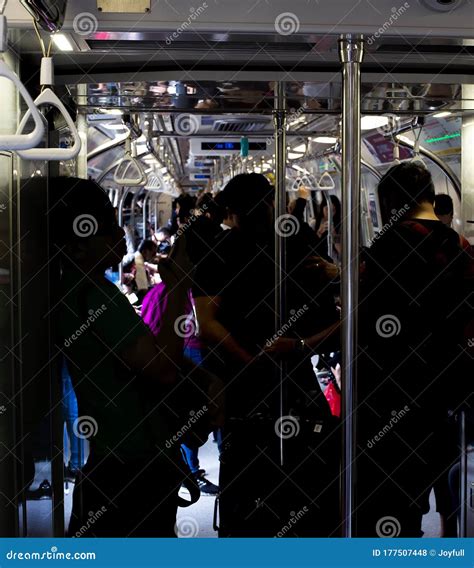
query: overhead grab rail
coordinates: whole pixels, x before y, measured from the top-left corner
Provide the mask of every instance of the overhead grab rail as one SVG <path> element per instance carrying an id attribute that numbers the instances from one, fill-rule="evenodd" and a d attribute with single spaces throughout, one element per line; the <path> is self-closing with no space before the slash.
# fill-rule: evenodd
<path id="1" fill-rule="evenodd" d="M 114 175 L 114 181 L 119 185 L 127 187 L 143 187 L 147 181 L 147 176 L 141 163 L 136 157 L 135 148 L 129 136 L 125 142 L 125 154 L 124 156 L 117 166 Z"/>
<path id="2" fill-rule="evenodd" d="M 14 71 L 6 64 L 2 57 L 0 57 L 0 76 L 10 80 L 16 87 L 26 103 L 30 114 L 34 122 L 34 129 L 29 134 L 6 134 L 0 135 L 0 151 L 12 151 L 25 150 L 36 147 L 42 140 L 45 132 L 44 121 L 28 91 Z M 0 51 L 2 55 L 7 49 L 7 20 L 3 12 L 0 16 Z"/>
<path id="3" fill-rule="evenodd" d="M 62 102 L 54 92 L 53 88 L 54 84 L 54 70 L 53 59 L 50 55 L 51 40 L 47 52 L 37 26 L 36 21 L 33 21 L 43 54 L 40 70 L 40 76 L 41 92 L 34 102 L 36 108 L 42 105 L 48 105 L 56 108 L 60 113 L 64 119 L 69 129 L 73 139 L 73 146 L 62 148 L 34 148 L 18 151 L 19 156 L 26 160 L 49 160 L 56 161 L 69 160 L 75 158 L 80 152 L 82 145 L 80 137 L 75 125 L 74 121 Z M 25 114 L 17 130 L 17 135 L 21 134 L 33 112 L 31 107 Z"/>

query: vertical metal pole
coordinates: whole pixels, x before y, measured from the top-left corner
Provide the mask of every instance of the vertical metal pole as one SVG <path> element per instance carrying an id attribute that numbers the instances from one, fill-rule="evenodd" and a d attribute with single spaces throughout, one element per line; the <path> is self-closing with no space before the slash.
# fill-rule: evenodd
<path id="1" fill-rule="evenodd" d="M 474 116 L 472 112 L 472 98 L 474 98 L 474 84 L 462 84 L 462 110 L 463 108 L 462 121 L 461 156 L 461 216 L 462 224 L 459 230 L 463 235 L 472 245 L 474 241 L 474 161 L 472 158 L 472 150 L 474 142 Z"/>
<path id="2" fill-rule="evenodd" d="M 88 131 L 87 114 L 80 111 L 77 115 L 76 125 L 81 142 L 81 149 L 76 159 L 76 176 L 83 179 L 87 179 L 88 175 L 87 162 L 87 139 Z M 77 87 L 77 94 L 80 100 L 86 100 L 87 96 L 87 84 L 79 84 Z"/>
<path id="3" fill-rule="evenodd" d="M 13 153 L 10 157 L 4 153 L 0 158 L 0 202 L 6 206 L 1 218 L 2 245 L 4 249 L 1 266 L 4 271 L 2 290 L 3 299 L 0 303 L 0 333 L 2 338 L 0 364 L 0 407 L 3 412 L 0 424 L 0 439 L 3 445 L 0 463 L 0 533 L 2 537 L 13 537 L 26 536 L 26 500 L 22 480 L 25 476 L 23 472 L 25 464 L 25 443 L 18 443 L 23 439 L 22 426 L 23 422 L 22 409 L 23 379 L 20 366 L 22 343 L 19 339 L 23 337 L 21 326 L 21 268 L 25 258 L 17 256 L 22 247 L 16 219 L 20 218 L 21 194 L 19 181 L 16 171 L 20 171 L 19 158 Z M 3 81 L 0 93 L 2 116 L 0 130 L 1 134 L 12 134 L 16 132 L 20 115 L 19 94 L 12 81 Z M 15 72 L 19 72 L 19 60 L 12 49 L 3 55 L 6 62 Z M 16 301 L 7 301 L 9 296 Z M 15 404 L 8 403 L 15 400 Z"/>
<path id="4" fill-rule="evenodd" d="M 50 440 L 51 446 L 51 483 L 53 492 L 52 509 L 52 528 L 54 537 L 65 537 L 64 500 L 64 421 L 61 404 L 62 394 L 61 366 L 57 357 L 56 340 L 56 331 L 52 319 L 50 310 L 48 309 L 47 323 L 48 327 L 50 364 L 49 371 L 51 390 L 52 411 L 50 420 L 51 436 Z M 59 289 L 59 268 L 56 262 L 48 263 L 48 300 L 50 305 L 56 305 L 60 294 Z M 59 162 L 47 161 L 47 193 L 46 197 L 48 211 L 50 197 L 49 188 L 50 180 L 60 176 Z M 52 147 L 59 145 L 59 133 L 56 129 L 52 119 L 48 119 L 47 145 Z M 48 260 L 53 258 L 54 251 L 49 237 L 50 227 L 48 223 Z"/>
<path id="5" fill-rule="evenodd" d="M 342 142 L 342 256 L 341 279 L 342 319 L 342 360 L 343 364 L 342 397 L 343 448 L 342 463 L 341 488 L 342 522 L 344 537 L 351 537 L 353 533 L 354 486 L 353 479 L 353 464 L 356 446 L 356 427 L 355 414 L 357 331 L 358 288 L 359 274 L 359 236 L 360 214 L 360 160 L 361 156 L 360 119 L 360 66 L 363 56 L 363 42 L 360 36 L 347 35 L 340 38 L 339 46 L 343 77 Z"/>
<path id="6" fill-rule="evenodd" d="M 275 138 L 275 228 L 280 225 L 279 221 L 286 212 L 286 113 L 285 84 L 281 82 L 275 82 L 274 116 Z M 275 333 L 281 331 L 286 315 L 286 284 L 285 280 L 286 268 L 286 244 L 281 231 L 275 230 Z M 284 391 L 285 363 L 281 360 L 278 371 L 280 386 L 280 416 L 284 416 Z M 284 454 L 283 437 L 280 437 L 280 464 L 284 464 Z"/>
<path id="7" fill-rule="evenodd" d="M 460 451 L 459 492 L 460 507 L 459 516 L 459 537 L 465 538 L 467 535 L 467 512 L 468 490 L 467 467 L 467 456 L 466 433 L 466 411 L 462 409 L 458 415 L 459 423 Z"/>
<path id="8" fill-rule="evenodd" d="M 123 210 L 125 202 L 127 196 L 130 191 L 129 187 L 121 189 L 122 193 L 119 201 L 118 210 L 118 223 L 121 228 L 124 224 L 123 216 Z M 122 260 L 119 264 L 119 283 L 121 287 L 123 283 L 123 263 Z"/>
<path id="9" fill-rule="evenodd" d="M 146 193 L 143 200 L 142 215 L 143 213 L 143 224 L 142 233 L 143 239 L 145 239 L 149 238 L 149 235 L 147 235 L 147 225 L 148 217 L 147 213 L 148 209 L 148 202 L 150 195 L 149 193 Z"/>

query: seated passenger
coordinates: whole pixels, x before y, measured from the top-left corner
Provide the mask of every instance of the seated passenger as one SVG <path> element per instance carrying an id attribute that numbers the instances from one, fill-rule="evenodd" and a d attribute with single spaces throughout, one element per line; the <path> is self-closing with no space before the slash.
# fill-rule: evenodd
<path id="1" fill-rule="evenodd" d="M 357 458 L 356 535 L 365 537 L 385 536 L 383 524 L 388 519 L 394 529 L 392 536 L 421 537 L 421 521 L 426 502 L 426 491 L 451 468 L 446 459 L 455 440 L 450 440 L 444 426 L 449 411 L 455 409 L 470 391 L 467 381 L 472 374 L 472 365 L 466 356 L 466 326 L 472 317 L 472 303 L 467 300 L 473 289 L 467 278 L 469 257 L 459 245 L 458 235 L 438 219 L 433 208 L 435 194 L 431 175 L 427 169 L 417 163 L 402 163 L 391 168 L 380 181 L 378 189 L 383 221 L 388 226 L 367 252 L 366 268 L 361 287 L 357 396 L 358 404 L 358 454 Z"/>
<path id="2" fill-rule="evenodd" d="M 159 337 L 155 339 L 127 300 L 116 287 L 104 277 L 104 270 L 121 260 L 125 252 L 124 231 L 117 225 L 112 206 L 105 192 L 92 181 L 73 178 L 57 178 L 51 188 L 54 204 L 51 209 L 51 227 L 55 244 L 61 252 L 62 289 L 57 320 L 64 343 L 63 351 L 77 396 L 79 414 L 75 429 L 90 440 L 90 456 L 76 482 L 69 535 L 116 537 L 143 536 L 174 536 L 179 488 L 186 474 L 182 469 L 179 444 L 173 443 L 173 437 L 181 426 L 175 412 L 169 412 L 169 396 L 177 388 L 177 374 L 182 361 L 183 339 L 174 332 L 174 323 L 184 312 L 190 282 L 186 277 L 190 269 L 181 241 L 160 266 L 160 273 L 169 290 L 163 310 L 162 327 Z M 92 524 L 89 516 L 91 512 L 104 511 Z M 214 406 L 208 402 L 212 414 Z"/>

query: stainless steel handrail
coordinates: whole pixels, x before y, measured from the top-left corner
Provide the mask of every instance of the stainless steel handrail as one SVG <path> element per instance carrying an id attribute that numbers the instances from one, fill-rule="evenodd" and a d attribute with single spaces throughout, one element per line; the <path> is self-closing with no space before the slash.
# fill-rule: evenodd
<path id="1" fill-rule="evenodd" d="M 357 323 L 359 268 L 360 185 L 361 133 L 360 122 L 360 101 L 361 97 L 360 76 L 360 66 L 363 58 L 364 44 L 359 36 L 346 35 L 340 39 L 340 59 L 342 64 L 343 86 L 342 139 L 342 254 L 341 277 L 342 323 L 342 403 L 343 448 L 342 457 L 341 488 L 342 523 L 344 537 L 351 537 L 353 533 L 354 489 L 353 468 L 356 446 L 356 424 L 354 412 L 356 405 L 356 381 Z"/>

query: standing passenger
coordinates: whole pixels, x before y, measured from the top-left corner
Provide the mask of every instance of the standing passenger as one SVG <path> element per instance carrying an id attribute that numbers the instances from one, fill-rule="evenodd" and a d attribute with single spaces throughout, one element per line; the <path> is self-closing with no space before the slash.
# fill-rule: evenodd
<path id="1" fill-rule="evenodd" d="M 465 327 L 472 315 L 472 303 L 467 302 L 473 288 L 467 280 L 469 258 L 459 245 L 458 235 L 439 220 L 434 211 L 434 187 L 429 171 L 417 163 L 402 163 L 391 168 L 379 183 L 379 196 L 384 222 L 388 227 L 367 252 L 366 272 L 362 283 L 359 314 L 360 330 L 358 369 L 358 411 L 357 502 L 357 536 L 396 536 L 419 537 L 427 492 L 440 477 L 447 474 L 450 464 L 445 463 L 446 452 L 455 441 L 447 439 L 445 421 L 449 410 L 454 410 L 470 391 L 467 384 L 469 369 L 465 354 Z"/>
<path id="2" fill-rule="evenodd" d="M 315 447 L 321 438 L 311 429 L 310 436 L 295 437 L 285 471 L 280 466 L 280 438 L 278 434 L 280 402 L 280 384 L 276 362 L 264 350 L 275 333 L 274 321 L 275 267 L 274 255 L 275 225 L 273 205 L 273 188 L 262 174 L 242 174 L 233 178 L 222 191 L 234 226 L 220 235 L 212 251 L 198 262 L 193 290 L 201 336 L 208 344 L 215 359 L 216 374 L 224 379 L 226 387 L 226 415 L 222 445 L 220 477 L 220 536 L 276 536 L 291 512 L 305 509 L 305 513 L 297 518 L 286 536 L 331 534 L 334 525 L 321 506 L 326 499 L 328 485 L 333 481 L 337 485 L 337 473 L 327 480 L 328 462 L 319 457 Z M 315 409 L 319 418 L 331 416 L 325 397 L 306 397 L 308 386 L 315 384 L 307 353 L 298 349 L 295 363 L 284 379 L 294 405 L 301 399 L 309 403 L 311 420 Z M 331 429 L 324 423 L 323 436 Z M 337 511 L 336 498 L 331 506 Z M 303 358 L 307 360 L 306 373 Z M 297 446 L 300 453 L 292 451 Z M 298 420 L 292 416 L 291 423 Z"/>
<path id="3" fill-rule="evenodd" d="M 174 430 L 167 407 L 167 400 L 171 391 L 175 389 L 183 351 L 183 341 L 174 331 L 174 321 L 183 314 L 190 283 L 186 277 L 190 269 L 183 250 L 183 239 L 160 266 L 160 273 L 169 290 L 163 312 L 162 330 L 158 340 L 154 338 L 121 292 L 104 277 L 104 270 L 120 261 L 125 253 L 124 232 L 117 224 L 112 206 L 105 192 L 94 182 L 72 178 L 58 178 L 53 189 L 55 198 L 51 211 L 54 242 L 61 252 L 62 292 L 58 320 L 64 343 L 63 350 L 77 396 L 79 412 L 76 430 L 89 439 L 91 448 L 89 459 L 76 483 L 71 521 L 69 531 L 70 535 L 114 537 L 143 536 L 174 536 L 179 488 L 184 477 L 178 445 L 170 442 Z M 90 522 L 90 512 L 102 514 Z"/>

